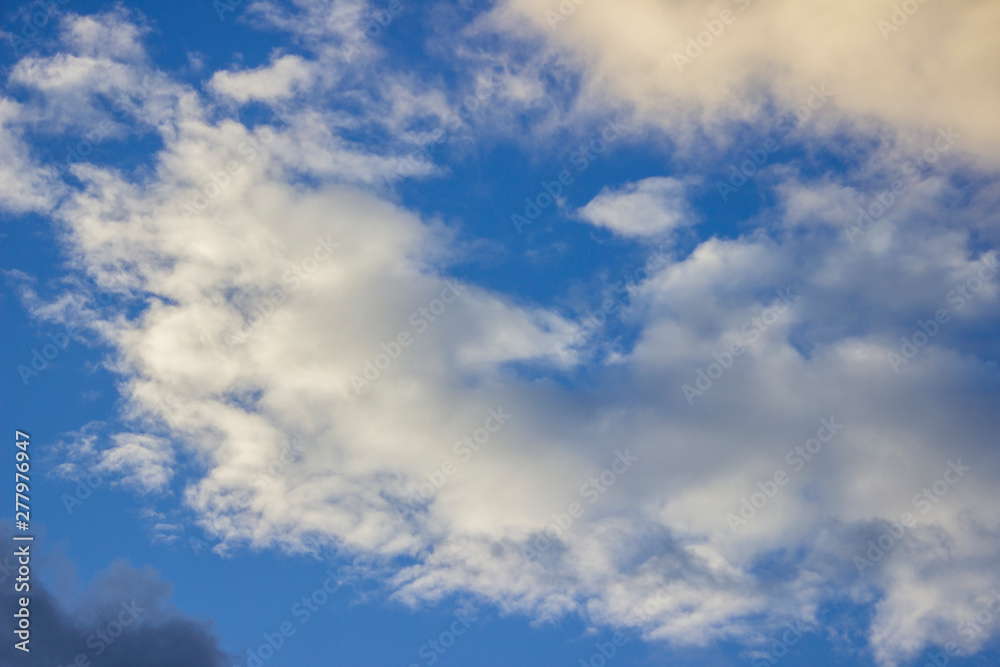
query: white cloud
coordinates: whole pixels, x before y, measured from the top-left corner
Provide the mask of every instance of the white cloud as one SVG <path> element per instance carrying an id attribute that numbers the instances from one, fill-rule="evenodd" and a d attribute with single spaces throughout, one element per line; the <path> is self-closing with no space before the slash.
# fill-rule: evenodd
<path id="1" fill-rule="evenodd" d="M 311 65 L 299 56 L 285 55 L 273 58 L 270 65 L 246 71 L 224 71 L 216 72 L 209 83 L 210 88 L 221 94 L 229 96 L 242 104 L 250 100 L 275 101 L 290 97 L 298 92 L 307 90 L 314 76 Z"/>
<path id="2" fill-rule="evenodd" d="M 575 65 L 584 75 L 586 99 L 595 106 L 630 104 L 649 125 L 665 128 L 693 153 L 701 152 L 734 122 L 760 123 L 770 98 L 783 110 L 799 108 L 811 96 L 811 87 L 824 85 L 834 95 L 832 105 L 851 122 L 868 127 L 873 116 L 895 129 L 932 131 L 951 124 L 969 138 L 962 146 L 995 163 L 1000 146 L 1000 129 L 993 116 L 1000 91 L 994 83 L 1000 76 L 1000 47 L 989 30 L 1000 18 L 1000 5 L 969 0 L 952 3 L 910 3 L 918 11 L 893 19 L 894 6 L 858 0 L 805 4 L 790 0 L 771 2 L 741 0 L 692 3 L 685 0 L 565 3 L 542 0 L 510 0 L 496 7 L 493 24 L 519 38 L 533 33 Z M 886 30 L 879 25 L 896 20 L 899 30 Z M 564 17 L 559 7 L 576 7 Z"/>
<path id="3" fill-rule="evenodd" d="M 123 433 L 113 435 L 114 445 L 100 452 L 99 460 L 94 467 L 97 472 L 114 474 L 123 485 L 130 487 L 142 493 L 161 492 L 166 490 L 173 475 L 174 460 L 170 443 L 165 439 L 144 434 Z"/>
<path id="4" fill-rule="evenodd" d="M 0 208 L 17 213 L 34 212 L 46 212 L 53 207 L 64 187 L 56 179 L 55 170 L 41 165 L 32 159 L 29 144 L 24 141 L 22 129 L 25 118 L 23 107 L 12 99 L 0 96 L 0 151 L 5 157 L 0 163 Z"/>
<path id="5" fill-rule="evenodd" d="M 114 11 L 101 13 L 93 16 L 69 15 L 62 23 L 62 40 L 76 52 L 89 57 L 119 60 L 129 62 L 137 62 L 145 59 L 145 51 L 140 39 L 148 32 L 148 28 L 137 23 L 135 17 L 119 7 Z"/>
<path id="6" fill-rule="evenodd" d="M 577 212 L 579 216 L 592 224 L 605 227 L 622 236 L 647 237 L 660 235 L 690 222 L 691 214 L 685 198 L 685 185 L 675 178 L 651 177 L 615 190 L 606 187 L 590 202 Z"/>
<path id="7" fill-rule="evenodd" d="M 159 427 L 116 435 L 95 463 L 143 491 L 166 490 L 181 447 L 206 467 L 184 480 L 184 501 L 227 550 L 246 544 L 306 553 L 331 545 L 376 558 L 399 599 L 416 604 L 457 592 L 474 594 L 542 619 L 577 612 L 593 622 L 642 628 L 646 637 L 693 645 L 727 637 L 753 645 L 789 618 L 815 623 L 820 604 L 845 596 L 861 604 L 882 596 L 870 634 L 876 653 L 886 665 L 948 635 L 995 576 L 997 464 L 990 444 L 998 426 L 987 358 L 997 353 L 995 341 L 974 342 L 1000 318 L 998 291 L 991 282 L 897 375 L 885 359 L 990 256 L 976 245 L 1000 241 L 992 220 L 997 194 L 989 182 L 963 200 L 947 179 L 928 174 L 863 239 L 851 244 L 841 228 L 876 192 L 783 173 L 777 208 L 763 211 L 754 232 L 728 239 L 704 239 L 633 287 L 622 317 L 637 328 L 637 340 L 611 368 L 581 368 L 580 327 L 551 309 L 475 284 L 444 298 L 457 250 L 448 229 L 350 184 L 370 182 L 397 166 L 395 152 L 352 145 L 339 132 L 350 121 L 305 106 L 278 128 L 209 121 L 200 96 L 179 87 L 140 103 L 164 143 L 143 180 L 92 165 L 76 169 L 84 185 L 55 210 L 81 271 L 133 298 L 131 315 L 88 312 L 71 296 L 37 315 L 83 319 L 112 348 L 130 421 Z M 733 110 L 721 89 L 743 82 L 744 66 L 718 80 L 663 84 L 643 67 L 669 6 L 635 1 L 605 10 L 590 2 L 558 29 L 581 40 L 578 55 L 608 89 L 651 115 L 673 98 Z M 580 214 L 622 235 L 650 237 L 689 222 L 682 184 L 656 177 L 600 193 Z M 976 466 L 866 577 L 859 577 L 851 557 L 878 536 L 879 522 L 913 510 L 911 498 L 957 457 Z M 733 533 L 725 517 L 817 432 L 818 420 L 833 416 L 846 426 L 814 465 L 804 466 L 743 532 Z M 440 99 L 398 77 L 412 95 L 372 93 L 364 105 L 400 126 L 440 107 Z M 276 99 L 285 89 L 272 67 L 259 79 L 215 78 L 241 99 Z M 300 456 L 266 484 L 253 483 L 291 437 L 300 443 Z M 692 405 L 681 389 L 714 363 L 721 372 Z M 437 473 L 446 481 L 403 518 L 395 511 Z M 798 553 L 777 581 L 759 575 L 759 563 Z M 483 444 L 474 439 L 492 409 L 511 415 Z M 568 369 L 589 372 L 593 383 L 567 387 L 550 376 Z M 902 117 L 881 101 L 862 103 L 845 90 L 848 107 Z M 878 155 L 856 170 L 865 175 L 896 166 L 894 155 Z M 720 42 L 704 63 L 708 72 L 732 63 Z M 629 611 L 663 588 L 656 610 L 637 619 Z M 737 27 L 749 29 L 772 15 L 762 4 Z M 782 309 L 774 290 L 792 287 L 795 301 Z M 619 449 L 640 459 L 625 470 L 614 463 Z M 812 19 L 811 11 L 788 6 L 789 16 Z M 684 8 L 697 27 L 705 8 Z M 464 437 L 481 447 L 464 459 Z M 550 541 L 530 562 L 522 553 Z M 915 593 L 916 571 L 929 576 Z M 735 340 L 745 351 L 725 358 Z M 928 116 L 950 108 L 936 100 Z M 565 526 L 574 502 L 582 511 Z"/>
<path id="8" fill-rule="evenodd" d="M 192 126 L 166 146 L 158 183 L 138 188 L 96 169 L 83 173 L 89 187 L 60 211 L 88 268 L 97 275 L 128 263 L 147 308 L 138 318 L 94 323 L 120 355 L 114 367 L 128 379 L 126 396 L 137 415 L 153 415 L 210 467 L 188 483 L 184 499 L 228 550 L 244 543 L 304 552 L 323 542 L 386 558 L 410 554 L 418 562 L 394 577 L 400 598 L 414 603 L 468 590 L 541 618 L 576 611 L 598 621 L 641 626 L 648 636 L 689 644 L 734 637 L 749 642 L 762 627 L 794 617 L 809 618 L 835 587 L 866 591 L 847 554 L 826 579 L 801 563 L 777 590 L 750 574 L 753 563 L 780 548 L 803 549 L 821 563 L 833 557 L 821 539 L 826 531 L 903 512 L 915 490 L 952 456 L 977 461 L 977 473 L 926 520 L 949 528 L 934 540 L 961 538 L 967 550 L 989 549 L 990 538 L 967 529 L 971 520 L 992 526 L 990 479 L 996 479 L 984 446 L 994 425 L 989 413 L 960 407 L 960 395 L 923 393 L 919 388 L 967 382 L 976 371 L 940 338 L 897 377 L 884 360 L 902 331 L 934 311 L 950 284 L 977 263 L 965 250 L 965 238 L 932 224 L 912 229 L 904 254 L 873 254 L 822 228 L 801 238 L 709 240 L 636 287 L 631 313 L 642 314 L 640 339 L 604 389 L 628 391 L 638 403 L 622 405 L 523 377 L 508 366 L 512 361 L 539 369 L 573 366 L 576 327 L 556 315 L 472 285 L 450 304 L 438 304 L 450 251 L 448 236 L 406 211 L 350 188 L 327 186 L 304 191 L 281 180 L 284 131 L 187 225 L 178 210 L 212 168 L 204 158 L 249 136 L 239 125 Z M 832 414 L 848 426 L 821 464 L 805 470 L 745 533 L 734 537 L 723 516 L 755 489 L 746 472 L 762 479 L 784 464 L 784 453 L 815 433 L 817 420 Z M 412 517 L 400 520 L 391 503 L 404 503 L 444 460 L 459 460 L 452 446 L 499 406 L 513 418 Z M 746 345 L 747 353 L 692 407 L 680 390 L 777 300 L 774 288 L 794 287 L 796 303 Z M 946 608 L 932 607 L 916 620 L 883 613 L 873 637 L 887 657 L 905 653 L 958 621 Z M 642 459 L 591 507 L 579 487 L 609 465 L 620 447 Z M 532 563 L 521 555 L 573 501 L 588 512 Z M 305 443 L 301 459 L 264 487 L 249 482 L 293 435 Z M 671 597 L 652 617 L 629 621 L 625 599 L 639 605 L 650 586 L 668 587 Z M 902 544 L 876 583 L 890 602 L 899 594 L 890 573 L 912 553 Z M 996 317 L 996 292 L 982 290 L 979 317 Z M 841 539 L 861 550 L 869 537 L 857 531 Z M 232 331 L 252 332 L 230 347 L 224 337 Z M 947 416 L 956 409 L 966 414 L 958 431 Z M 916 197 L 912 206 L 932 210 L 937 200 Z M 318 250 L 322 238 L 340 245 L 329 255 Z M 836 262 L 855 263 L 853 271 L 830 272 Z M 897 464 L 902 442 L 908 442 L 905 469 Z M 954 599 L 967 600 L 977 592 L 967 586 Z M 699 499 L 706 488 L 716 488 L 710 504 Z M 823 502 L 800 502 L 808 490 Z"/>

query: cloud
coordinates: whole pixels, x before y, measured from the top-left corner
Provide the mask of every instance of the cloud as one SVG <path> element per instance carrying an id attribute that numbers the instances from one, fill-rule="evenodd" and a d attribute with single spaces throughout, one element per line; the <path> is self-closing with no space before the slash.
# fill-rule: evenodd
<path id="1" fill-rule="evenodd" d="M 20 124 L 25 121 L 24 107 L 8 97 L 0 97 L 0 147 L 5 157 L 0 164 L 0 207 L 13 213 L 42 212 L 51 210 L 63 186 L 56 179 L 55 169 L 41 165 L 31 158 L 29 145 L 25 140 Z"/>
<path id="2" fill-rule="evenodd" d="M 135 113 L 154 116 L 161 144 L 142 180 L 92 163 L 74 168 L 78 181 L 53 212 L 73 253 L 75 271 L 116 290 L 130 307 L 120 312 L 87 310 L 77 289 L 43 314 L 84 324 L 114 351 L 107 367 L 120 376 L 126 428 L 104 452 L 88 441 L 97 464 L 148 491 L 167 487 L 174 462 L 189 454 L 205 466 L 184 476 L 182 500 L 225 551 L 247 546 L 312 554 L 330 546 L 373 558 L 395 596 L 413 606 L 463 593 L 545 620 L 578 613 L 590 623 L 638 628 L 646 638 L 701 645 L 724 638 L 759 647 L 765 634 L 793 618 L 819 628 L 825 605 L 846 599 L 873 611 L 869 640 L 885 665 L 912 655 L 928 643 L 948 641 L 995 577 L 997 465 L 991 446 L 997 427 L 994 331 L 1000 315 L 996 277 L 970 282 L 996 255 L 996 176 L 963 163 L 956 152 L 924 167 L 860 238 L 845 234 L 863 207 L 885 194 L 884 174 L 902 173 L 909 144 L 860 152 L 837 185 L 792 163 L 759 176 L 776 199 L 730 238 L 704 237 L 630 286 L 617 314 L 635 335 L 614 359 L 594 364 L 592 350 L 617 335 L 606 330 L 584 345 L 583 326 L 550 304 L 526 302 L 485 284 L 455 282 L 456 263 L 465 258 L 454 230 L 362 187 L 400 167 L 393 140 L 358 146 L 343 136 L 363 124 L 406 129 L 445 106 L 420 83 L 401 76 L 364 93 L 363 120 L 345 120 L 323 108 L 331 89 L 318 88 L 282 121 L 213 120 L 200 93 L 171 85 L 172 95 L 140 100 Z M 786 35 L 765 24 L 775 10 L 752 4 L 695 66 L 683 83 L 647 64 L 670 40 L 722 7 L 639 2 L 583 5 L 550 37 L 575 53 L 597 96 L 636 106 L 651 127 L 718 129 L 719 123 L 758 119 L 729 94 L 781 67 L 792 72 L 760 95 L 789 102 L 831 64 L 809 54 L 790 64 L 784 50 L 814 36 L 819 10 L 783 4 Z M 656 176 L 602 192 L 580 211 L 581 218 L 623 235 L 646 239 L 692 221 L 683 183 Z M 906 510 L 916 514 L 916 526 L 862 577 L 852 559 Z M 878 94 L 869 100 L 839 79 L 838 106 L 854 114 L 877 113 L 905 128 L 907 116 Z M 956 458 L 975 468 L 925 513 L 912 500 Z M 789 478 L 737 531 L 727 519 L 782 470 Z M 889 359 L 943 308 L 950 319 L 912 353 L 900 370 Z M 814 447 L 823 420 L 836 420 L 844 429 L 809 460 L 795 449 Z M 943 31 L 978 38 L 966 19 L 991 10 L 969 4 Z M 891 56 L 902 98 L 938 80 L 914 82 Z M 253 84 L 233 97 L 273 99 L 285 88 Z M 263 483 L 261 478 L 293 438 L 299 452 Z M 987 147 L 991 135 L 975 113 L 963 130 Z M 848 4 L 842 14 L 860 21 L 875 11 Z M 951 110 L 952 101 L 933 101 L 927 119 Z M 318 44 L 337 36 L 317 25 L 310 33 Z M 912 20 L 943 19 L 927 4 Z M 632 613 L 659 592 L 654 613 Z M 750 58 L 739 65 L 727 49 Z"/>
<path id="3" fill-rule="evenodd" d="M 26 653 L 14 648 L 14 641 L 5 642 L 0 648 L 0 659 L 26 665 L 83 664 L 78 657 L 110 667 L 128 667 L 139 664 L 155 667 L 220 667 L 226 664 L 226 656 L 220 649 L 211 624 L 188 617 L 168 603 L 173 586 L 159 578 L 151 568 L 135 569 L 124 561 L 117 561 L 99 575 L 77 600 L 62 599 L 36 580 L 32 580 L 31 601 L 31 631 L 30 652 Z M 19 608 L 12 587 L 4 586 L 0 596 L 0 602 L 7 611 Z M 9 637 L 14 637 L 15 620 L 10 612 L 0 622 L 0 629 Z"/>
<path id="4" fill-rule="evenodd" d="M 124 484 L 142 492 L 161 492 L 167 489 L 171 476 L 174 462 L 169 442 L 164 439 L 142 434 L 126 433 L 113 435 L 114 446 L 101 452 L 99 462 L 94 467 L 98 472 L 114 474 Z"/>
<path id="5" fill-rule="evenodd" d="M 143 36 L 149 32 L 148 28 L 141 24 L 141 17 L 120 7 L 112 11 L 105 12 L 92 16 L 83 16 L 71 15 L 62 21 L 63 42 L 82 55 L 97 58 L 105 58 L 128 62 L 135 62 L 144 60 L 146 56 L 142 41 Z"/>
<path id="6" fill-rule="evenodd" d="M 186 483 L 185 502 L 227 550 L 244 544 L 307 553 L 321 543 L 382 558 L 400 598 L 413 604 L 469 591 L 540 618 L 583 612 L 597 622 L 640 626 L 648 637 L 683 643 L 752 638 L 757 627 L 815 615 L 819 601 L 835 594 L 835 584 L 863 592 L 870 585 L 845 573 L 824 583 L 799 565 L 778 588 L 752 574 L 754 563 L 781 548 L 802 548 L 819 559 L 830 522 L 850 523 L 897 515 L 928 476 L 952 456 L 976 461 L 979 472 L 932 515 L 971 554 L 990 541 L 967 528 L 971 519 L 991 526 L 988 458 L 982 447 L 995 424 L 989 413 L 962 409 L 958 394 L 927 397 L 912 385 L 949 387 L 972 381 L 975 367 L 943 343 L 925 351 L 898 377 L 884 360 L 901 336 L 940 307 L 948 287 L 970 275 L 980 258 L 967 255 L 965 237 L 934 224 L 910 229 L 905 254 L 881 254 L 850 244 L 831 223 L 804 237 L 711 239 L 638 284 L 624 317 L 637 318 L 639 337 L 616 371 L 593 369 L 608 390 L 630 393 L 636 406 L 565 389 L 519 374 L 519 364 L 542 374 L 578 366 L 578 327 L 556 314 L 474 285 L 448 292 L 447 268 L 454 251 L 446 231 L 366 192 L 332 184 L 304 192 L 281 180 L 284 130 L 201 211 L 185 222 L 178 207 L 190 203 L 203 155 L 250 135 L 236 125 L 194 126 L 167 144 L 157 187 L 138 189 L 99 169 L 85 171 L 86 186 L 60 212 L 93 276 L 129 267 L 142 308 L 133 319 L 98 319 L 89 323 L 118 351 L 113 367 L 125 377 L 124 396 L 135 418 L 149 417 L 210 467 Z M 734 536 L 725 519 L 754 488 L 733 482 L 756 470 L 762 479 L 784 464 L 784 452 L 814 435 L 819 419 L 834 416 L 849 427 L 821 465 L 809 469 L 743 534 Z M 482 425 L 490 408 L 513 416 L 480 452 L 419 504 L 411 500 L 435 469 L 464 457 L 456 443 Z M 925 628 L 948 626 L 947 609 L 930 607 L 917 625 L 888 614 L 877 616 L 874 637 L 893 656 L 935 636 Z M 739 340 L 747 352 L 691 406 L 681 390 Z M 611 464 L 620 447 L 642 460 L 591 506 L 580 490 Z M 300 458 L 267 486 L 250 481 L 276 459 L 289 436 L 305 443 Z M 654 617 L 629 622 L 628 608 L 662 586 L 671 598 Z M 979 293 L 979 318 L 996 318 L 996 294 L 991 287 Z M 589 510 L 566 531 L 554 522 L 575 501 Z M 773 322 L 768 313 L 789 286 L 796 302 Z M 889 601 L 905 593 L 887 576 L 876 584 Z M 954 409 L 965 413 L 961 432 L 941 429 Z M 894 449 L 910 441 L 907 469 L 896 468 Z M 405 556 L 418 562 L 393 576 L 392 559 Z M 810 488 L 819 489 L 822 504 L 795 503 Z M 891 572 L 908 553 L 902 546 L 883 568 Z M 732 489 L 703 502 L 704 488 Z M 832 271 L 838 258 L 853 271 Z"/>
<path id="7" fill-rule="evenodd" d="M 605 227 L 617 234 L 628 237 L 647 237 L 659 235 L 672 230 L 681 225 L 689 223 L 691 215 L 685 200 L 685 185 L 675 178 L 653 177 L 629 184 L 618 190 L 612 190 L 606 187 L 590 202 L 578 211 L 579 216 L 592 224 Z"/>
<path id="8" fill-rule="evenodd" d="M 268 25 L 303 37 L 311 47 L 332 56 L 334 49 L 328 48 L 332 44 L 343 45 L 346 40 L 361 31 L 362 27 L 369 19 L 367 12 L 370 4 L 364 0 L 344 0 L 340 2 L 326 2 L 322 0 L 296 0 L 290 5 L 265 1 L 254 3 L 249 9 L 252 14 Z"/>
<path id="9" fill-rule="evenodd" d="M 898 131 L 931 131 L 950 124 L 970 138 L 964 147 L 995 163 L 1000 144 L 1000 132 L 991 112 L 997 105 L 1000 47 L 988 35 L 1000 12 L 996 4 L 965 0 L 956 3 L 908 2 L 905 9 L 858 0 L 803 5 L 792 0 L 773 2 L 739 0 L 704 3 L 644 0 L 614 3 L 537 0 L 510 0 L 498 6 L 492 22 L 500 29 L 522 37 L 532 33 L 575 65 L 585 77 L 587 99 L 594 105 L 630 104 L 649 125 L 664 128 L 693 151 L 720 138 L 713 130 L 743 122 L 761 124 L 771 100 L 782 110 L 792 110 L 806 102 L 812 87 L 827 86 L 839 111 L 852 123 L 867 128 L 873 118 Z"/>
<path id="10" fill-rule="evenodd" d="M 210 87 L 219 93 L 229 96 L 242 103 L 252 100 L 274 101 L 287 98 L 299 91 L 306 89 L 314 76 L 308 63 L 300 57 L 292 55 L 284 55 L 273 59 L 270 65 L 252 70 L 235 72 L 221 71 L 215 73 L 209 83 Z"/>

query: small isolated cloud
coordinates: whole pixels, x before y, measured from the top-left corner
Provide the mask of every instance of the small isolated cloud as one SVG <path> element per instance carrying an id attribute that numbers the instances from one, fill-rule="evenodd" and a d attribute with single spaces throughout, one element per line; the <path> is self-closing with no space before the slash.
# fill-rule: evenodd
<path id="1" fill-rule="evenodd" d="M 607 228 L 619 235 L 629 237 L 648 237 L 663 234 L 690 222 L 691 215 L 685 197 L 685 184 L 678 179 L 666 177 L 652 177 L 625 186 L 616 190 L 605 187 L 595 198 L 578 212 L 580 217 L 591 224 Z"/>

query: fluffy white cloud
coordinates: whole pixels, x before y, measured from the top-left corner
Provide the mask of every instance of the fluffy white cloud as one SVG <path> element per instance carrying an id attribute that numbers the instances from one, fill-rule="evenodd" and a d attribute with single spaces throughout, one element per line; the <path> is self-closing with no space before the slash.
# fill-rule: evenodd
<path id="1" fill-rule="evenodd" d="M 260 152 L 205 209 L 186 221 L 178 208 L 192 203 L 205 161 L 195 156 L 254 136 L 237 125 L 216 127 L 194 125 L 167 147 L 157 186 L 139 189 L 97 169 L 85 173 L 88 188 L 60 211 L 92 273 L 129 266 L 145 309 L 137 318 L 93 323 L 120 352 L 115 367 L 129 379 L 125 393 L 136 418 L 152 417 L 211 465 L 203 476 L 189 481 L 185 501 L 229 548 L 242 543 L 304 551 L 325 543 L 389 558 L 407 553 L 420 562 L 395 577 L 401 598 L 413 602 L 469 590 L 537 616 L 586 611 L 595 621 L 642 626 L 649 636 L 689 643 L 755 635 L 750 617 L 811 617 L 836 583 L 861 595 L 874 582 L 886 595 L 873 635 L 888 657 L 911 650 L 960 618 L 947 610 L 969 607 L 977 589 L 949 590 L 955 607 L 930 605 L 919 618 L 891 613 L 888 605 L 907 592 L 893 572 L 911 558 L 911 547 L 900 544 L 873 577 L 859 578 L 850 554 L 825 579 L 800 564 L 777 591 L 750 573 L 754 563 L 784 548 L 801 548 L 818 560 L 832 558 L 822 539 L 832 529 L 861 555 L 880 521 L 910 509 L 910 497 L 954 459 L 976 463 L 976 470 L 921 522 L 920 536 L 931 543 L 959 539 L 970 554 L 996 547 L 969 522 L 992 526 L 988 433 L 997 425 L 988 411 L 961 407 L 960 396 L 920 388 L 970 382 L 976 366 L 937 341 L 895 375 L 886 359 L 898 338 L 942 306 L 945 289 L 973 274 L 980 258 L 967 256 L 964 237 L 934 226 L 924 227 L 908 255 L 877 254 L 849 243 L 839 229 L 801 239 L 706 241 L 686 259 L 669 265 L 638 286 L 626 318 L 646 312 L 637 346 L 607 381 L 639 400 L 625 405 L 521 378 L 505 364 L 573 365 L 577 327 L 552 313 L 520 305 L 472 284 L 449 291 L 443 274 L 452 250 L 443 231 L 369 194 L 331 185 L 306 193 L 281 181 L 280 151 Z M 804 443 L 831 417 L 846 426 L 818 463 L 805 469 L 738 535 L 725 519 L 765 480 L 787 465 L 786 452 Z M 747 350 L 690 406 L 681 385 L 703 387 L 697 376 L 735 341 Z M 276 459 L 289 436 L 305 443 L 299 459 L 263 488 L 249 481 Z M 477 451 L 456 444 L 485 427 L 490 408 L 511 416 Z M 654 615 L 637 619 L 628 612 L 661 586 L 670 592 Z M 997 316 L 996 290 L 990 285 L 977 295 L 978 319 Z M 839 308 L 863 293 L 862 305 L 889 315 L 868 320 Z M 626 469 L 615 463 L 617 449 L 642 462 Z M 913 280 L 941 286 L 911 298 Z M 838 254 L 856 270 L 830 274 Z M 773 292 L 791 286 L 790 307 Z M 563 530 L 574 502 L 584 510 Z M 947 416 L 965 413 L 960 434 Z"/>
<path id="2" fill-rule="evenodd" d="M 969 0 L 947 3 L 913 1 L 894 5 L 855 0 L 803 4 L 792 0 L 772 2 L 740 0 L 693 3 L 682 0 L 632 0 L 614 3 L 540 0 L 510 0 L 497 6 L 493 25 L 518 36 L 530 30 L 582 69 L 592 105 L 630 103 L 648 123 L 665 129 L 699 153 L 721 135 L 711 130 L 737 122 L 757 123 L 771 100 L 791 110 L 806 103 L 814 87 L 827 86 L 838 109 L 862 127 L 874 117 L 896 128 L 934 131 L 939 126 L 953 125 L 969 137 L 964 146 L 995 162 L 1000 146 L 1000 128 L 993 118 L 1000 90 L 994 83 L 1000 76 L 1000 47 L 989 32 L 1000 18 L 1000 5 Z"/>
<path id="3" fill-rule="evenodd" d="M 209 84 L 211 88 L 242 103 L 252 100 L 274 101 L 289 97 L 299 91 L 307 89 L 313 77 L 312 67 L 299 56 L 285 55 L 273 59 L 270 65 L 251 70 L 234 72 L 222 71 L 214 74 Z"/>
<path id="4" fill-rule="evenodd" d="M 579 216 L 592 224 L 605 227 L 622 236 L 647 237 L 660 235 L 690 222 L 691 215 L 685 199 L 685 184 L 674 178 L 653 177 L 613 190 L 606 187 L 590 202 L 578 212 Z"/>
<path id="5" fill-rule="evenodd" d="M 119 7 L 113 11 L 105 12 L 95 16 L 83 16 L 69 15 L 62 19 L 63 42 L 79 54 L 93 57 L 135 62 L 144 60 L 146 56 L 141 40 L 148 32 L 148 28 L 136 22 L 136 17 Z"/>
<path id="6" fill-rule="evenodd" d="M 169 441 L 151 435 L 132 433 L 122 433 L 113 435 L 114 445 L 102 451 L 94 469 L 102 473 L 109 473 L 120 479 L 123 484 L 144 493 L 165 491 L 173 474 L 173 456 Z"/>
<path id="7" fill-rule="evenodd" d="M 98 466 L 148 490 L 165 490 L 181 448 L 205 467 L 185 480 L 184 501 L 228 550 L 248 545 L 312 553 L 330 545 L 375 558 L 400 599 L 416 604 L 455 592 L 471 593 L 542 619 L 577 612 L 592 622 L 641 628 L 646 637 L 696 645 L 727 637 L 754 646 L 791 617 L 813 625 L 826 601 L 878 602 L 869 638 L 884 664 L 912 655 L 927 643 L 949 641 L 995 577 L 998 463 L 990 448 L 997 428 L 995 342 L 980 340 L 1000 319 L 994 264 L 996 187 L 985 175 L 964 199 L 947 177 L 962 167 L 950 158 L 921 172 L 887 214 L 853 237 L 844 231 L 883 189 L 808 180 L 793 170 L 775 171 L 777 206 L 762 213 L 754 231 L 730 239 L 708 238 L 632 286 L 618 316 L 638 330 L 636 343 L 605 367 L 589 368 L 594 388 L 566 386 L 547 378 L 591 358 L 578 324 L 539 304 L 522 303 L 483 285 L 454 283 L 451 266 L 459 254 L 451 230 L 359 187 L 399 168 L 395 153 L 351 145 L 337 132 L 347 123 L 306 105 L 275 126 L 211 121 L 200 96 L 180 87 L 136 101 L 135 116 L 154 119 L 163 145 L 144 180 L 89 164 L 75 169 L 82 183 L 55 209 L 82 272 L 130 300 L 132 315 L 89 312 L 72 296 L 38 315 L 82 319 L 113 348 L 131 430 L 104 447 L 85 441 Z M 730 93 L 774 58 L 806 38 L 819 10 L 780 4 L 795 22 L 748 37 L 775 10 L 753 4 L 698 61 L 683 84 L 645 66 L 662 26 L 698 25 L 712 8 L 636 1 L 603 8 L 598 2 L 580 6 L 552 39 L 572 41 L 589 76 L 651 117 L 674 102 L 733 114 Z M 689 222 L 682 184 L 672 178 L 652 178 L 600 194 L 580 212 L 588 221 L 641 240 Z M 217 75 L 212 84 L 236 99 L 276 99 L 286 90 L 277 62 L 260 72 Z M 395 103 L 375 92 L 363 108 L 392 110 L 400 127 L 440 107 L 440 100 L 401 77 Z M 905 511 L 916 520 L 860 575 L 856 559 Z M 837 104 L 904 123 L 906 115 L 882 99 L 863 104 L 843 81 Z M 865 176 L 902 170 L 903 150 L 878 153 L 855 170 Z M 944 308 L 948 317 L 912 355 L 900 348 Z M 787 81 L 808 81 L 828 64 L 803 55 Z M 966 4 L 948 29 L 977 35 L 965 19 L 991 9 Z M 741 524 L 730 520 L 756 492 L 771 497 Z M 936 494 L 952 460 L 974 468 Z M 722 51 L 729 36 L 735 50 L 756 57 L 738 68 Z M 989 144 L 990 132 L 974 116 L 967 124 L 969 136 Z M 934 100 L 926 118 L 945 117 L 953 102 Z M 913 497 L 926 487 L 936 496 L 926 513 Z M 849 3 L 843 14 L 862 20 L 873 12 Z M 939 15 L 927 4 L 906 29 Z M 295 439 L 297 456 L 285 461 L 281 445 Z M 902 98 L 921 85 L 903 77 Z M 981 633 L 965 643 L 972 651 L 988 638 Z M 895 370 L 888 353 L 907 355 Z M 760 565 L 781 563 L 777 576 Z"/>

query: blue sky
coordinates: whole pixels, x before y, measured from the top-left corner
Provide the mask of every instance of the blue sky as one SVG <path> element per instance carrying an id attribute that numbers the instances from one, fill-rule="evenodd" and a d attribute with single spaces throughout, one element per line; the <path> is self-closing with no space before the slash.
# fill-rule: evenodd
<path id="1" fill-rule="evenodd" d="M 33 652 L 16 651 L 4 621 L 3 664 L 206 665 L 996 665 L 998 562 L 998 211 L 997 8 L 988 4 L 832 2 L 520 0 L 409 3 L 354 0 L 134 3 L 59 0 L 3 6 L 0 189 L 2 426 L 31 434 Z M 118 639 L 94 644 L 130 602 L 143 609 Z M 17 604 L 6 568 L 0 571 L 4 617 Z M 15 532 L 12 510 L 0 523 L 0 540 Z"/>

